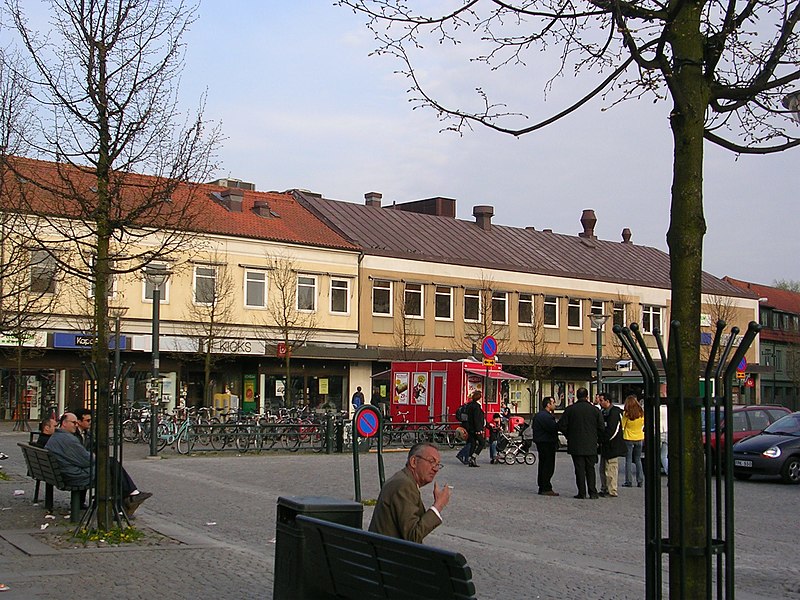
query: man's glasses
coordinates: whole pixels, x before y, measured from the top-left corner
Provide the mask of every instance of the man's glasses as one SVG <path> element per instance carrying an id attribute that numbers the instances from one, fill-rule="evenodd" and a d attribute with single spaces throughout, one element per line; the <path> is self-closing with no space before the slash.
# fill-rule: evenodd
<path id="1" fill-rule="evenodd" d="M 444 466 L 442 463 L 437 461 L 436 459 L 423 457 L 421 456 L 416 457 L 424 460 L 429 463 L 435 471 L 441 470 Z"/>

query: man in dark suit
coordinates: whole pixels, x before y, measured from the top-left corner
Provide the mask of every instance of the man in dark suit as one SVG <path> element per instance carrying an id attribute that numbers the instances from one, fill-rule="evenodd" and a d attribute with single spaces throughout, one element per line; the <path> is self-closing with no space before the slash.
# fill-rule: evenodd
<path id="1" fill-rule="evenodd" d="M 578 492 L 575 496 L 576 500 L 588 497 L 594 499 L 599 498 L 596 486 L 596 476 L 595 467 L 598 455 L 598 442 L 603 439 L 605 429 L 601 411 L 588 401 L 588 391 L 582 387 L 577 390 L 577 402 L 567 407 L 558 423 L 558 428 L 567 438 L 567 450 L 573 461 Z"/>
<path id="2" fill-rule="evenodd" d="M 551 480 L 554 473 L 556 455 L 559 445 L 557 422 L 553 415 L 555 407 L 555 400 L 551 395 L 542 399 L 542 410 L 534 416 L 532 427 L 532 441 L 536 444 L 539 456 L 538 475 L 538 495 L 559 496 L 557 492 L 553 491 Z"/>
<path id="3" fill-rule="evenodd" d="M 467 423 L 468 443 L 471 448 L 471 454 L 469 459 L 468 466 L 473 467 L 478 467 L 477 458 L 485 446 L 485 434 L 486 420 L 485 413 L 481 405 L 482 392 L 478 390 L 474 390 L 470 396 L 471 400 L 467 405 L 466 411 L 468 419 Z"/>
<path id="4" fill-rule="evenodd" d="M 445 485 L 440 488 L 435 482 L 433 491 L 434 503 L 427 511 L 421 499 L 420 488 L 431 483 L 442 466 L 438 449 L 432 443 L 418 443 L 410 449 L 405 467 L 385 482 L 378 498 L 369 528 L 369 531 L 418 543 L 442 522 L 441 512 L 450 500 L 451 488 Z"/>

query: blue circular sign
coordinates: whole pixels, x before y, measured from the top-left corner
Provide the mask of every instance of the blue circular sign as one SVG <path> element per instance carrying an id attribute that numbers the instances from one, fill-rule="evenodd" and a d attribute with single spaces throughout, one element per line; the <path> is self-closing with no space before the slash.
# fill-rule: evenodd
<path id="1" fill-rule="evenodd" d="M 358 416 L 356 422 L 356 428 L 359 434 L 363 437 L 373 437 L 378 431 L 378 416 L 376 412 L 372 410 L 363 410 Z"/>
<path id="2" fill-rule="evenodd" d="M 486 336 L 482 342 L 482 353 L 485 358 L 492 358 L 496 355 L 497 351 L 497 342 L 495 338 L 491 336 Z"/>
<path id="3" fill-rule="evenodd" d="M 740 362 L 737 368 L 738 371 L 742 372 L 746 370 L 747 366 L 747 362 L 746 357 L 743 357 Z"/>

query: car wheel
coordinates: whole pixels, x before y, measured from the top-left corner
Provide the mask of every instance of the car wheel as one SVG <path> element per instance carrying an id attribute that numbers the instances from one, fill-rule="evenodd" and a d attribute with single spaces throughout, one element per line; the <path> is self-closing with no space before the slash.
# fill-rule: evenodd
<path id="1" fill-rule="evenodd" d="M 745 473 L 734 473 L 734 477 L 738 480 L 748 480 L 751 478 L 751 474 Z"/>
<path id="2" fill-rule="evenodd" d="M 796 484 L 800 483 L 800 457 L 796 456 L 792 456 L 787 459 L 782 469 L 782 477 L 785 483 Z"/>

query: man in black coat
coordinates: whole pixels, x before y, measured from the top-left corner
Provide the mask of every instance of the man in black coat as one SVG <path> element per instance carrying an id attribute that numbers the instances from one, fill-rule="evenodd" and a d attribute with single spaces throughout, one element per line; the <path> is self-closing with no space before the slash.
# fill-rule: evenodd
<path id="1" fill-rule="evenodd" d="M 603 438 L 605 428 L 600 410 L 589 402 L 587 388 L 578 388 L 577 393 L 577 402 L 567 407 L 558 423 L 558 428 L 567 438 L 567 450 L 573 461 L 578 492 L 574 498 L 581 499 L 588 498 L 595 499 L 599 498 L 596 486 L 596 479 L 595 466 L 597 462 L 599 441 Z"/>
<path id="2" fill-rule="evenodd" d="M 471 467 L 478 467 L 477 461 L 477 457 L 483 449 L 485 444 L 484 438 L 486 422 L 484 410 L 482 408 L 480 402 L 482 395 L 482 391 L 476 390 L 471 394 L 471 400 L 466 407 L 468 419 L 467 424 L 468 438 L 468 442 L 471 446 L 471 453 L 468 465 Z"/>
<path id="3" fill-rule="evenodd" d="M 554 473 L 556 454 L 559 444 L 557 423 L 553 414 L 556 405 L 555 400 L 551 395 L 542 399 L 542 409 L 534 416 L 532 426 L 532 438 L 537 447 L 539 457 L 537 482 L 539 495 L 558 496 L 559 494 L 552 489 L 551 479 Z"/>
<path id="4" fill-rule="evenodd" d="M 605 432 L 600 445 L 600 463 L 599 467 L 600 483 L 600 496 L 618 497 L 618 485 L 619 457 L 626 455 L 626 446 L 621 425 L 622 411 L 619 407 L 614 406 L 611 401 L 605 394 L 601 393 L 598 397 L 605 425 Z"/>

